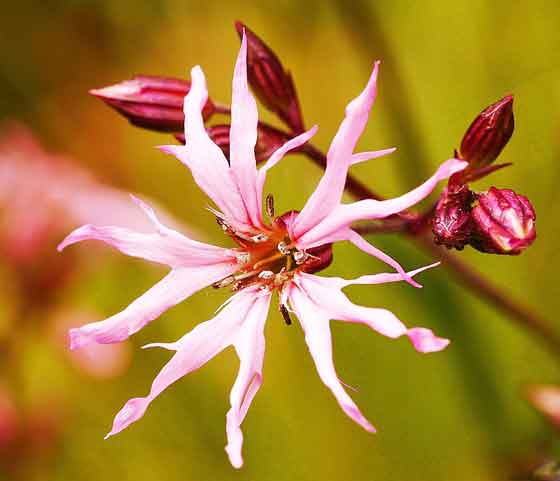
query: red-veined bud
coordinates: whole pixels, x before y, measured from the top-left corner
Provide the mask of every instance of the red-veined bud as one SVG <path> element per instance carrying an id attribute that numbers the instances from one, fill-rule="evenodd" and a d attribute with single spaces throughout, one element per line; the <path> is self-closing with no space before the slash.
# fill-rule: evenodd
<path id="1" fill-rule="evenodd" d="M 516 255 L 532 244 L 536 237 L 535 222 L 536 217 L 535 212 L 530 202 L 525 196 L 517 194 L 509 189 L 498 189 L 492 186 L 488 192 L 478 195 L 478 203 L 473 209 L 471 215 L 473 222 L 473 238 L 470 244 L 480 251 L 497 254 Z"/>
<path id="2" fill-rule="evenodd" d="M 450 249 L 453 248 L 462 250 L 469 241 L 472 231 L 472 223 L 470 215 L 471 211 L 471 206 L 474 198 L 472 193 L 465 184 L 458 185 L 450 183 L 443 192 L 437 204 L 432 221 L 432 231 L 434 235 L 434 242 L 439 245 L 443 245 Z"/>
<path id="3" fill-rule="evenodd" d="M 184 127 L 183 101 L 190 88 L 190 82 L 178 79 L 154 76 L 137 76 L 130 80 L 126 80 L 117 84 L 98 89 L 94 89 L 89 92 L 99 98 L 124 116 L 134 125 L 151 130 L 166 132 L 181 132 Z M 208 119 L 215 110 L 213 103 L 208 99 L 203 110 L 203 118 Z"/>
<path id="4" fill-rule="evenodd" d="M 269 109 L 275 113 L 289 126 L 291 130 L 298 133 L 304 131 L 304 125 L 298 98 L 292 78 L 289 72 L 285 70 L 275 53 L 256 35 L 242 23 L 238 21 L 235 26 L 240 36 L 245 32 L 247 40 L 247 54 L 248 80 L 254 92 L 262 103 Z"/>
<path id="5" fill-rule="evenodd" d="M 513 97 L 509 95 L 485 108 L 474 120 L 464 135 L 459 151 L 459 158 L 468 161 L 470 165 L 468 169 L 475 169 L 490 164 L 495 160 L 506 145 L 513 134 L 514 126 L 514 117 L 512 108 L 513 104 Z"/>
<path id="6" fill-rule="evenodd" d="M 264 123 L 259 123 L 257 133 L 257 142 L 255 146 L 255 155 L 257 163 L 267 160 L 275 151 L 292 138 L 289 134 Z M 213 142 L 221 148 L 227 159 L 229 159 L 230 151 L 230 142 L 229 138 L 230 126 L 229 124 L 212 125 L 206 129 Z M 183 134 L 174 135 L 182 143 L 186 142 Z M 290 153 L 296 152 L 302 149 L 292 149 Z"/>

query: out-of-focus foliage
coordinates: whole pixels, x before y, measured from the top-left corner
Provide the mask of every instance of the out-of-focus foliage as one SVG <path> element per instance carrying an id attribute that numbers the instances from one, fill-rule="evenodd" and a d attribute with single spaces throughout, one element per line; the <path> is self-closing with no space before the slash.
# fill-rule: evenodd
<path id="1" fill-rule="evenodd" d="M 345 104 L 363 87 L 375 58 L 382 58 L 379 93 L 362 148 L 400 147 L 394 155 L 353 168 L 355 175 L 386 195 L 404 192 L 453 152 L 471 119 L 486 105 L 508 93 L 515 94 L 516 133 L 500 158 L 515 165 L 493 175 L 491 182 L 529 196 L 537 212 L 538 238 L 532 249 L 513 259 L 465 251 L 459 254 L 487 276 L 555 321 L 560 301 L 557 278 L 560 130 L 560 3 L 550 0 L 529 2 L 485 1 L 296 1 L 226 2 L 163 0 L 150 2 L 57 0 L 45 2 L 8 2 L 0 19 L 0 117 L 24 121 L 51 150 L 67 153 L 105 183 L 149 196 L 214 243 L 224 240 L 186 168 L 152 147 L 171 141 L 165 136 L 133 128 L 86 91 L 140 74 L 184 76 L 195 63 L 205 68 L 211 98 L 228 102 L 233 65 L 239 41 L 232 22 L 240 18 L 270 44 L 293 74 L 306 121 L 321 124 L 315 143 L 326 148 L 342 117 Z M 454 342 L 442 353 L 421 357 L 404 341 L 390 341 L 357 326 L 334 327 L 335 358 L 342 380 L 359 389 L 353 396 L 380 431 L 375 436 L 364 432 L 345 417 L 318 378 L 297 324 L 287 328 L 278 314 L 269 316 L 264 384 L 244 424 L 246 464 L 241 473 L 232 470 L 223 452 L 225 412 L 238 361 L 229 351 L 177 384 L 153 404 L 143 420 L 110 441 L 102 441 L 116 412 L 128 398 L 146 394 L 153 377 L 169 356 L 165 351 L 139 352 L 138 347 L 148 341 L 172 341 L 211 315 L 225 296 L 206 290 L 173 309 L 133 338 L 135 355 L 130 369 L 118 378 L 100 381 L 87 378 L 54 348 L 48 329 L 20 327 L 21 316 L 30 317 L 17 298 L 8 262 L 0 258 L 0 335 L 17 337 L 21 356 L 16 367 L 2 365 L 3 384 L 17 383 L 17 401 L 33 412 L 48 412 L 57 420 L 52 442 L 24 472 L 25 481 L 168 480 L 314 480 L 357 479 L 436 481 L 500 480 L 522 475 L 558 448 L 554 432 L 526 401 L 522 393 L 526 385 L 559 382 L 558 363 L 518 326 L 453 283 L 443 267 L 422 275 L 423 290 L 400 285 L 352 288 L 351 297 L 364 304 L 389 308 L 409 324 L 431 327 Z M 111 254 L 89 268 L 56 298 L 57 309 L 95 311 L 103 317 L 115 313 L 154 283 L 164 272 L 133 259 Z M 271 174 L 268 189 L 274 192 L 278 212 L 301 206 L 319 178 L 319 169 L 301 156 L 289 157 Z M 352 276 L 386 268 L 350 247 L 337 248 L 330 274 Z M 391 235 L 370 239 L 411 269 L 428 261 L 417 249 Z M 34 311 L 32 326 L 47 321 L 54 313 Z M 85 244 L 72 248 L 86 256 L 94 246 Z M 0 411 L 11 412 L 10 402 L 1 402 Z M 272 116 L 261 111 L 264 120 L 274 123 Z"/>

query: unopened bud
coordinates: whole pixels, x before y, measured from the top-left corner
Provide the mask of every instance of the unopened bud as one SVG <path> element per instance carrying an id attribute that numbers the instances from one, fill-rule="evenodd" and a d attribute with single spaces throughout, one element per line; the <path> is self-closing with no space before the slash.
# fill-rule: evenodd
<path id="1" fill-rule="evenodd" d="M 241 38 L 244 30 L 247 40 L 247 54 L 248 80 L 259 100 L 269 109 L 275 113 L 295 132 L 303 132 L 304 128 L 302 115 L 294 85 L 290 73 L 285 70 L 275 53 L 256 35 L 241 22 L 236 22 L 235 26 Z"/>
<path id="2" fill-rule="evenodd" d="M 255 147 L 255 155 L 257 163 L 265 161 L 279 148 L 285 143 L 291 139 L 290 135 L 282 131 L 261 122 L 258 124 L 257 135 L 257 141 Z M 229 139 L 230 127 L 229 123 L 228 124 L 214 125 L 207 128 L 207 132 L 214 143 L 220 147 L 227 159 L 229 159 L 230 153 L 230 137 Z M 185 138 L 183 134 L 174 135 L 181 143 L 185 143 Z M 291 149 L 290 153 L 294 153 L 301 149 Z"/>
<path id="3" fill-rule="evenodd" d="M 458 186 L 450 184 L 443 192 L 437 204 L 434 215 L 432 219 L 432 231 L 434 235 L 434 240 L 436 244 L 445 246 L 450 249 L 453 248 L 460 250 L 469 242 L 472 230 L 471 211 L 471 206 L 474 198 L 472 193 L 465 184 Z"/>
<path id="4" fill-rule="evenodd" d="M 470 165 L 468 169 L 475 169 L 490 164 L 495 160 L 506 145 L 513 134 L 514 126 L 514 117 L 512 108 L 513 104 L 513 97 L 508 95 L 485 109 L 476 117 L 464 135 L 458 154 L 460 159 L 466 160 Z"/>
<path id="5" fill-rule="evenodd" d="M 508 189 L 498 189 L 492 186 L 488 192 L 478 196 L 478 203 L 473 209 L 471 215 L 473 222 L 473 238 L 470 245 L 483 252 L 511 255 L 518 254 L 532 243 L 536 237 L 535 222 L 536 217 L 534 209 L 527 198 Z"/>
<path id="6" fill-rule="evenodd" d="M 99 89 L 94 89 L 89 92 L 99 98 L 127 118 L 133 125 L 152 130 L 166 132 L 181 132 L 184 127 L 183 101 L 190 88 L 190 82 L 178 79 L 153 76 L 137 76 L 130 80 L 126 80 L 117 84 Z M 215 110 L 212 102 L 208 100 L 205 105 L 202 114 L 205 119 L 209 118 Z"/>

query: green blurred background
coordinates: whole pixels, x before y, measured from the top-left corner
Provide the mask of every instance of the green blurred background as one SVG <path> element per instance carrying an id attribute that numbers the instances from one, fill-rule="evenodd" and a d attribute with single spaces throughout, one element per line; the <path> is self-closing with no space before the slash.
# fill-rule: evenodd
<path id="1" fill-rule="evenodd" d="M 240 19 L 272 46 L 293 74 L 307 123 L 321 125 L 315 143 L 326 149 L 342 117 L 345 104 L 363 88 L 374 59 L 382 59 L 378 96 L 367 132 L 359 143 L 362 150 L 398 146 L 394 155 L 355 167 L 355 175 L 386 196 L 408 190 L 451 154 L 471 120 L 482 108 L 508 93 L 515 94 L 516 131 L 501 159 L 516 164 L 475 186 L 481 190 L 493 185 L 512 188 L 528 196 L 536 207 L 538 238 L 534 246 L 519 257 L 487 256 L 468 249 L 459 255 L 508 291 L 556 322 L 560 299 L 557 279 L 560 124 L 560 4 L 556 1 L 306 1 L 215 2 L 211 1 L 21 1 L 3 5 L 0 21 L 0 117 L 24 121 L 49 150 L 69 155 L 107 184 L 150 197 L 209 241 L 221 243 L 222 236 L 185 167 L 152 147 L 170 141 L 167 136 L 136 129 L 87 93 L 88 89 L 108 85 L 140 73 L 185 77 L 192 66 L 199 63 L 206 72 L 211 98 L 228 103 L 233 65 L 239 42 L 232 21 Z M 560 381 L 557 360 L 510 320 L 454 283 L 443 267 L 422 275 L 423 291 L 404 285 L 353 288 L 348 291 L 355 302 L 389 308 L 409 325 L 427 326 L 453 341 L 445 352 L 422 356 L 404 340 L 390 341 L 359 326 L 333 324 L 335 362 L 341 379 L 360 390 L 351 395 L 380 431 L 372 436 L 349 421 L 318 377 L 297 324 L 288 329 L 274 311 L 268 320 L 264 384 L 245 420 L 245 468 L 235 472 L 223 451 L 229 392 L 238 366 L 234 352 L 228 351 L 166 391 L 150 408 L 144 419 L 114 438 L 103 442 L 114 415 L 128 398 L 146 394 L 153 378 L 169 357 L 168 352 L 138 350 L 147 341 L 171 341 L 212 315 L 224 294 L 205 290 L 173 309 L 133 338 L 134 354 L 128 371 L 110 380 L 92 380 L 68 364 L 45 340 L 44 329 L 29 329 L 21 336 L 18 393 L 24 405 L 56 400 L 58 434 L 47 455 L 26 461 L 23 479 L 57 481 L 144 480 L 294 480 L 343 479 L 391 481 L 458 481 L 519 479 L 535 463 L 556 453 L 555 431 L 530 406 L 523 395 L 528 384 Z M 119 311 L 166 272 L 138 260 L 110 253 L 56 297 L 57 308 L 90 309 L 105 317 Z M 287 158 L 270 176 L 269 188 L 275 195 L 278 212 L 301 206 L 320 176 L 318 168 L 300 156 Z M 340 246 L 328 274 L 348 276 L 387 270 L 382 264 L 349 247 Z M 411 269 L 429 260 L 411 244 L 392 235 L 370 239 Z M 12 310 L 11 276 L 3 273 L 0 316 Z M 73 247 L 87 256 L 92 244 Z M 17 332 L 19 322 L 6 321 Z"/>

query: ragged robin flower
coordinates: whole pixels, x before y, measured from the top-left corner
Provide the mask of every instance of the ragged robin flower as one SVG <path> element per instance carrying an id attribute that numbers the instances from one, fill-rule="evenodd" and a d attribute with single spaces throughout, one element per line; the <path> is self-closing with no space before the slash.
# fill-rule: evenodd
<path id="1" fill-rule="evenodd" d="M 345 116 L 328 152 L 326 170 L 316 189 L 300 212 L 292 211 L 276 217 L 271 195 L 262 200 L 267 172 L 290 150 L 298 148 L 314 135 L 316 127 L 290 140 L 272 154 L 266 163 L 257 171 L 254 150 L 257 137 L 257 107 L 247 83 L 247 40 L 244 34 L 235 68 L 232 93 L 229 165 L 219 146 L 213 143 L 204 127 L 202 111 L 208 97 L 204 74 L 198 65 L 191 70 L 191 89 L 185 99 L 185 145 L 166 146 L 161 149 L 175 156 L 191 170 L 194 180 L 215 204 L 214 214 L 223 231 L 236 242 L 237 248 L 227 249 L 195 241 L 163 225 L 149 206 L 135 198 L 137 204 L 153 222 L 155 232 L 146 234 L 118 227 L 83 226 L 72 233 L 60 244 L 59 249 L 86 239 L 102 240 L 126 254 L 170 266 L 171 270 L 167 276 L 122 311 L 103 321 L 92 323 L 70 331 L 71 349 L 77 349 L 92 342 L 113 343 L 126 339 L 165 311 L 206 286 L 231 289 L 235 293 L 214 318 L 202 323 L 176 342 L 149 344 L 171 350 L 176 353 L 155 379 L 148 396 L 130 399 L 116 416 L 109 436 L 114 435 L 142 417 L 150 403 L 172 383 L 200 367 L 228 346 L 234 347 L 240 360 L 240 369 L 230 395 L 231 407 L 226 416 L 227 445 L 226 451 L 233 466 L 239 468 L 243 463 L 241 450 L 243 438 L 240 426 L 254 397 L 261 386 L 265 341 L 263 331 L 272 294 L 278 293 L 281 311 L 287 323 L 291 323 L 291 312 L 298 318 L 320 377 L 348 416 L 368 431 L 373 432 L 374 428 L 348 395 L 338 377 L 333 364 L 330 325 L 331 319 L 364 324 L 391 339 L 406 335 L 419 352 L 442 350 L 450 341 L 435 336 L 428 328 L 408 328 L 388 310 L 354 305 L 341 290 L 350 284 L 374 284 L 404 280 L 418 287 L 412 276 L 424 269 L 407 273 L 396 261 L 370 244 L 349 227 L 357 220 L 383 218 L 407 208 L 426 197 L 440 181 L 465 167 L 465 161 L 449 159 L 423 184 L 400 197 L 384 201 L 368 199 L 348 204 L 341 203 L 347 173 L 351 165 L 389 153 L 394 149 L 353 154 L 354 148 L 367 123 L 370 109 L 376 95 L 377 63 L 363 92 L 347 106 Z M 353 280 L 316 276 L 332 259 L 331 243 L 347 240 L 360 249 L 388 263 L 398 272 L 363 276 Z"/>

